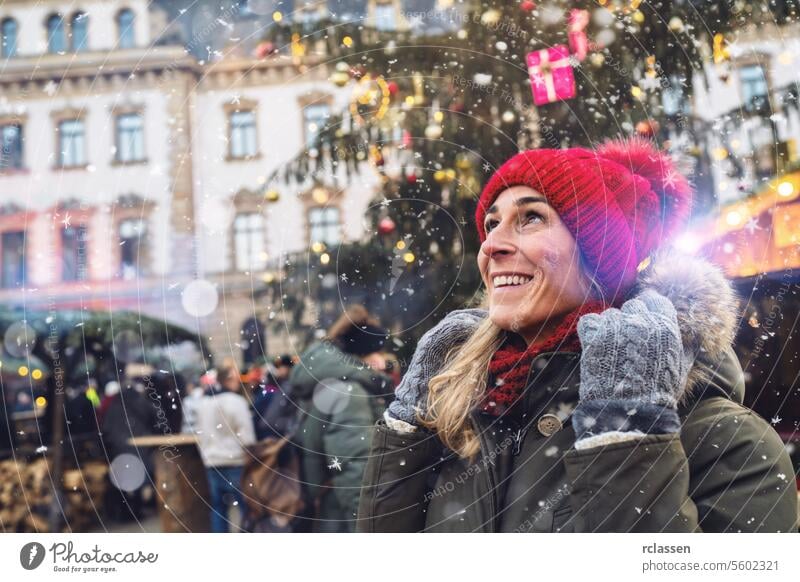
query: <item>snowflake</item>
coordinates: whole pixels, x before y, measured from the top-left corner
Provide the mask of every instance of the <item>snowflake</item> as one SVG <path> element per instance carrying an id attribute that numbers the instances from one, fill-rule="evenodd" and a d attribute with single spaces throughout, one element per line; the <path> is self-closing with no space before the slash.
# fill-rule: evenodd
<path id="1" fill-rule="evenodd" d="M 63 224 L 65 229 L 70 227 L 71 217 L 68 212 L 67 212 L 64 219 L 62 221 Z"/>
<path id="2" fill-rule="evenodd" d="M 339 461 L 338 457 L 334 457 L 331 462 L 328 466 L 329 469 L 334 469 L 340 471 L 342 470 L 342 466 L 340 461 Z"/>
<path id="3" fill-rule="evenodd" d="M 341 281 L 345 283 L 347 283 L 349 279 L 345 273 L 342 273 L 340 276 Z"/>
<path id="4" fill-rule="evenodd" d="M 491 164 L 490 164 L 487 162 L 485 162 L 482 167 L 484 172 L 489 172 L 492 168 Z"/>
<path id="5" fill-rule="evenodd" d="M 777 415 L 776 415 L 772 417 L 771 422 L 774 425 L 776 425 L 781 422 L 782 418 Z"/>

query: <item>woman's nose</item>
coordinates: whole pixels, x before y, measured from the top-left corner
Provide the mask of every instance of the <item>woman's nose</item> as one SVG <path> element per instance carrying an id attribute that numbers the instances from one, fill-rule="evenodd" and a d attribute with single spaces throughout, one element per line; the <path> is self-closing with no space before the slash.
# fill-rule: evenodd
<path id="1" fill-rule="evenodd" d="M 514 238 L 518 235 L 513 229 L 503 225 L 498 225 L 488 233 L 487 237 L 481 246 L 481 250 L 486 256 L 491 257 L 504 254 L 511 254 L 515 251 L 516 247 L 514 243 Z"/>

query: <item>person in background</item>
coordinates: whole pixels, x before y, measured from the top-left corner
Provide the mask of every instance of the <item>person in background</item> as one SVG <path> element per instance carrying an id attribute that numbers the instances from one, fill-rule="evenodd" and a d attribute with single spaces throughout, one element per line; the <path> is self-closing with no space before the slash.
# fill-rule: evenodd
<path id="1" fill-rule="evenodd" d="M 198 382 L 189 382 L 187 385 L 186 393 L 181 402 L 183 413 L 181 432 L 191 434 L 195 432 L 197 421 L 197 412 L 202 399 L 205 394 L 205 388 Z"/>
<path id="2" fill-rule="evenodd" d="M 384 346 L 389 332 L 359 304 L 348 308 L 330 328 L 326 338 L 311 345 L 301 357 L 290 376 L 295 401 L 302 411 L 297 433 L 297 444 L 302 453 L 302 475 L 309 514 L 303 516 L 312 531 L 331 532 L 354 532 L 357 507 L 363 474 L 369 451 L 373 424 L 381 415 L 393 392 L 391 379 L 367 365 Z"/>
<path id="3" fill-rule="evenodd" d="M 254 429 L 248 401 L 241 395 L 241 383 L 236 368 L 232 366 L 225 366 L 217 370 L 217 384 L 201 401 L 197 411 L 197 428 L 198 444 L 202 459 L 207 470 L 212 509 L 211 528 L 214 533 L 229 532 L 228 503 L 232 498 L 242 513 L 245 507 L 241 489 L 241 478 L 245 457 L 244 447 L 254 443 L 255 439 Z"/>
<path id="4" fill-rule="evenodd" d="M 289 433 L 293 428 L 297 410 L 296 406 L 291 400 L 291 385 L 289 381 L 289 376 L 295 364 L 293 359 L 288 353 L 275 358 L 272 363 L 266 370 L 266 377 L 256 388 L 253 405 L 253 416 L 257 441 L 270 437 L 279 438 Z"/>
<path id="5" fill-rule="evenodd" d="M 131 438 L 145 436 L 154 434 L 158 420 L 155 408 L 145 394 L 145 384 L 140 377 L 124 380 L 122 390 L 113 398 L 103 416 L 101 438 L 109 464 L 114 465 L 114 460 L 121 455 L 130 454 L 140 459 L 145 468 L 145 478 L 140 487 L 134 487 L 121 476 L 115 482 L 125 489 L 111 488 L 107 497 L 106 508 L 111 517 L 120 520 L 133 518 L 137 520 L 142 517 L 143 504 L 142 491 L 143 486 L 150 483 L 150 478 L 153 474 L 152 449 L 133 446 L 130 442 Z M 127 512 L 121 510 L 127 506 Z"/>
<path id="6" fill-rule="evenodd" d="M 105 416 L 111 404 L 115 398 L 117 398 L 120 392 L 120 384 L 116 381 L 108 381 L 104 388 L 104 394 L 97 412 L 98 424 L 102 427 Z"/>

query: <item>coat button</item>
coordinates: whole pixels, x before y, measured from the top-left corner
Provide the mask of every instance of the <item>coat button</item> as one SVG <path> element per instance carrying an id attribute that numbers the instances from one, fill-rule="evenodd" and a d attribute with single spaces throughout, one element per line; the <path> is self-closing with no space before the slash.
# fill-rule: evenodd
<path id="1" fill-rule="evenodd" d="M 537 423 L 537 427 L 540 433 L 546 437 L 548 437 L 557 432 L 563 427 L 562 421 L 555 414 L 545 414 L 540 417 Z"/>

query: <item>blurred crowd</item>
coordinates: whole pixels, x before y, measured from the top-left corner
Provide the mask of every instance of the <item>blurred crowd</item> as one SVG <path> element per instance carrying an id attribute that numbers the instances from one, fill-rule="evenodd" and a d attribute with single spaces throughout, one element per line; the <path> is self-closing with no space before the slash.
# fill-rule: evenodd
<path id="1" fill-rule="evenodd" d="M 389 333 L 361 304 L 347 308 L 325 334 L 299 354 L 280 354 L 243 369 L 231 358 L 194 380 L 139 364 L 128 364 L 123 380 L 106 383 L 101 397 L 93 384 L 69 392 L 67 400 L 68 433 L 71 439 L 100 434 L 99 443 L 113 470 L 115 459 L 127 453 L 142 459 L 146 477 L 134 486 L 112 488 L 112 494 L 107 496 L 107 513 L 112 520 L 139 519 L 146 505 L 155 503 L 152 450 L 131 443 L 134 437 L 194 435 L 207 474 L 212 532 L 227 532 L 236 524 L 237 531 L 320 531 L 353 532 L 363 472 L 369 450 L 371 429 L 387 407 L 401 378 L 399 360 L 385 349 Z"/>

